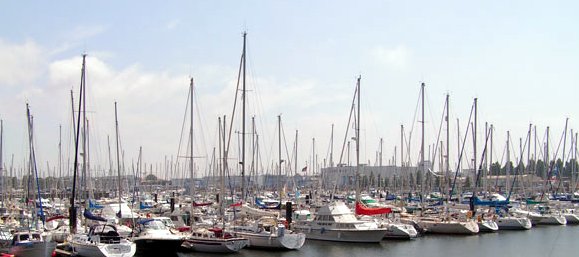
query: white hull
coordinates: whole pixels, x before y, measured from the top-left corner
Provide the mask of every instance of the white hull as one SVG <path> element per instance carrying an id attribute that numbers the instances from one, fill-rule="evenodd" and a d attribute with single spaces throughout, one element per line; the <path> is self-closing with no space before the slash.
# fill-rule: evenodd
<path id="1" fill-rule="evenodd" d="M 301 230 L 296 227 L 293 231 L 299 231 L 305 234 L 307 239 L 320 240 L 328 241 L 349 242 L 358 242 L 373 243 L 380 242 L 384 236 L 386 232 L 384 229 L 359 230 L 353 229 L 313 229 L 309 229 Z"/>
<path id="2" fill-rule="evenodd" d="M 479 230 L 479 232 L 497 232 L 499 229 L 497 222 L 490 220 L 484 220 L 477 223 Z"/>
<path id="3" fill-rule="evenodd" d="M 528 230 L 532 228 L 532 225 L 531 220 L 525 217 L 500 217 L 497 219 L 497 223 L 500 230 Z"/>
<path id="4" fill-rule="evenodd" d="M 427 233 L 446 234 L 476 234 L 479 232 L 479 228 L 476 222 L 472 221 L 461 222 L 457 221 L 443 221 L 423 220 L 418 221 L 419 225 L 425 229 Z"/>
<path id="5" fill-rule="evenodd" d="M 529 216 L 533 225 L 563 225 L 567 224 L 567 221 L 565 217 L 560 215 L 538 215 L 536 216 L 533 215 Z"/>
<path id="6" fill-rule="evenodd" d="M 249 240 L 248 247 L 265 248 L 275 249 L 296 250 L 301 248 L 305 242 L 306 235 L 302 233 L 297 233 L 285 234 L 281 236 L 260 233 L 242 232 L 236 232 L 236 235 L 240 236 Z"/>
<path id="7" fill-rule="evenodd" d="M 205 238 L 200 239 L 192 238 L 186 238 L 182 245 L 185 250 L 191 251 L 213 253 L 234 253 L 239 251 L 243 248 L 248 245 L 248 240 L 239 238 L 229 239 L 213 238 L 209 239 Z"/>
<path id="8" fill-rule="evenodd" d="M 86 240 L 86 236 L 76 235 L 73 239 L 69 241 L 73 249 L 73 252 L 80 256 L 87 257 L 130 257 L 134 256 L 136 251 L 136 247 L 135 243 L 129 242 L 124 239 L 121 243 L 115 244 L 92 243 Z"/>
<path id="9" fill-rule="evenodd" d="M 386 230 L 386 232 L 383 238 L 386 239 L 410 239 L 415 238 L 418 236 L 418 232 L 416 230 L 412 225 L 404 224 L 394 224 L 390 223 L 383 226 Z"/>

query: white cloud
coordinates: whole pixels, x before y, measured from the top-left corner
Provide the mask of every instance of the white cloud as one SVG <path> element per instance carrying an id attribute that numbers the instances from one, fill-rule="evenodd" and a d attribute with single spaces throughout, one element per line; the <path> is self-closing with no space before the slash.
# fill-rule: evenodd
<path id="1" fill-rule="evenodd" d="M 390 47 L 378 46 L 371 49 L 371 54 L 375 60 L 389 68 L 391 68 L 399 70 L 403 70 L 407 68 L 410 64 L 411 53 L 410 49 L 403 45 L 399 45 L 395 47 Z"/>
<path id="2" fill-rule="evenodd" d="M 28 84 L 37 79 L 42 73 L 42 68 L 46 63 L 45 56 L 42 47 L 31 41 L 27 41 L 21 44 L 14 44 L 0 39 L 0 66 L 0 85 L 12 86 Z"/>
<path id="3" fill-rule="evenodd" d="M 169 71 L 146 71 L 139 62 L 120 68 L 114 68 L 104 55 L 88 53 L 87 61 L 87 109 L 91 127 L 91 161 L 95 164 L 106 165 L 107 160 L 106 136 L 114 137 L 114 101 L 118 102 L 119 121 L 123 148 L 127 151 L 126 165 L 130 165 L 131 158 L 135 158 L 139 146 L 143 146 L 145 161 L 150 162 L 159 162 L 166 156 L 176 155 L 189 86 L 189 76 L 184 74 L 173 74 Z M 281 113 L 284 121 L 287 140 L 291 144 L 294 128 L 306 129 L 300 133 L 304 145 L 313 137 L 323 137 L 317 144 L 324 145 L 331 124 L 345 122 L 351 96 L 349 92 L 319 92 L 321 82 L 307 79 L 284 81 L 271 77 L 248 76 L 248 115 L 257 115 L 262 143 L 274 148 L 276 116 Z M 11 97 L 10 103 L 16 106 L 24 105 L 24 101 L 30 101 L 34 116 L 39 118 L 35 128 L 41 132 L 37 134 L 41 162 L 56 160 L 56 151 L 47 151 L 57 145 L 58 123 L 67 131 L 70 126 L 70 89 L 74 91 L 74 99 L 77 104 L 82 61 L 81 55 L 63 59 L 54 57 L 33 42 L 28 42 L 22 45 L 10 45 L 11 49 L 21 49 L 10 58 L 18 60 L 30 57 L 31 53 L 37 53 L 38 62 L 26 70 L 26 74 L 47 74 L 41 78 L 37 75 L 31 78 L 23 77 L 9 81 L 21 81 L 25 78 L 31 83 L 26 87 L 14 87 L 16 92 L 12 96 L 0 96 L 3 99 Z M 193 72 L 197 89 L 196 104 L 200 116 L 196 115 L 195 156 L 205 156 L 216 145 L 217 117 L 226 114 L 229 120 L 232 111 L 237 77 L 237 66 L 203 65 Z M 23 119 L 22 108 L 5 110 L 14 114 L 10 117 Z M 239 114 L 237 114 L 234 130 L 239 130 Z M 199 159 L 199 166 L 204 167 L 203 161 Z M 8 52 L 4 46 L 0 52 Z M 17 64 L 20 68 L 26 64 Z M 309 153 L 303 152 L 304 157 Z M 70 133 L 65 131 L 64 136 Z"/>

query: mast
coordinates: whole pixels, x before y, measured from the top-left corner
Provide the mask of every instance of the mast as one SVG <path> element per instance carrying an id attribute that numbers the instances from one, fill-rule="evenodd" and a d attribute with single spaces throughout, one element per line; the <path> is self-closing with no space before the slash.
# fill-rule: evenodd
<path id="1" fill-rule="evenodd" d="M 78 154 L 80 126 L 80 122 L 77 122 L 76 125 L 75 148 L 75 152 L 73 172 L 73 184 L 70 201 L 69 217 L 69 221 L 70 229 L 71 234 L 75 234 L 77 227 L 77 214 L 75 206 L 76 183 L 77 179 L 78 163 Z M 85 89 L 85 80 L 86 58 L 86 54 L 83 54 L 83 59 L 81 73 L 81 77 L 80 90 L 79 94 L 82 96 Z M 79 121 L 81 117 L 81 110 L 83 99 L 79 96 L 79 103 L 77 121 Z M 74 125 L 74 110 L 73 112 L 73 127 Z M 71 98 L 72 96 L 72 90 L 71 92 Z"/>
<path id="2" fill-rule="evenodd" d="M 62 143 L 61 145 L 62 137 L 62 125 L 59 125 L 59 136 L 58 153 L 59 157 L 58 162 L 58 170 L 59 176 L 58 174 L 59 179 L 58 180 L 63 180 L 62 173 Z M 56 184 L 57 193 L 59 188 L 58 182 L 57 180 L 57 185 Z M 4 187 L 3 184 L 2 187 Z M 0 157 L 1 159 L 1 154 Z M 58 193 L 57 194 L 58 196 Z"/>
<path id="3" fill-rule="evenodd" d="M 241 166 L 242 186 L 241 184 L 242 201 L 244 201 L 246 196 L 245 191 L 245 131 L 246 109 L 246 40 L 247 32 L 244 32 L 243 35 L 242 69 L 243 69 L 242 86 L 242 151 Z"/>
<path id="4" fill-rule="evenodd" d="M 507 192 L 510 192 L 509 184 L 510 176 L 510 166 L 511 168 L 510 161 L 510 131 L 507 131 L 506 153 L 506 176 L 506 184 L 505 182 Z"/>
<path id="5" fill-rule="evenodd" d="M 4 207 L 5 198 L 4 189 L 4 175 L 3 152 L 3 120 L 0 120 L 0 181 L 0 185 L 2 197 L 2 207 Z"/>
<path id="6" fill-rule="evenodd" d="M 220 190 L 217 199 L 219 206 L 219 214 L 223 216 L 223 202 L 224 196 L 223 173 L 224 161 L 223 157 L 225 156 L 224 153 L 224 143 L 222 143 L 222 141 L 224 142 L 224 138 L 223 138 L 225 129 L 223 128 L 222 127 L 221 117 L 218 117 L 218 123 L 219 131 L 218 136 L 219 140 L 219 157 L 220 161 L 219 162 L 220 164 L 218 169 L 219 175 Z"/>
<path id="7" fill-rule="evenodd" d="M 425 92 L 425 83 L 421 83 L 421 101 L 422 109 L 421 118 L 422 116 L 421 123 L 421 131 L 422 135 L 421 144 L 421 172 L 420 185 L 421 195 L 424 188 L 424 178 L 426 174 L 425 163 L 425 110 L 425 101 L 424 96 Z"/>
<path id="8" fill-rule="evenodd" d="M 357 114 L 355 136 L 356 138 L 356 192 L 356 205 L 360 199 L 360 149 L 359 151 L 360 143 L 360 90 L 360 86 L 361 76 L 359 76 L 357 80 Z"/>
<path id="9" fill-rule="evenodd" d="M 119 216 L 121 216 L 121 169 L 120 160 L 119 139 L 119 130 L 117 114 L 117 102 L 115 102 L 115 118 L 116 138 L 116 144 L 117 166 L 118 172 L 117 170 L 118 180 L 118 191 L 119 211 Z"/>
<path id="10" fill-rule="evenodd" d="M 194 149 L 193 142 L 194 144 L 193 135 L 193 121 L 194 117 L 193 106 L 193 99 L 194 81 L 193 77 L 191 77 L 190 82 L 190 106 L 191 104 L 190 113 L 190 177 L 191 179 L 190 184 L 190 188 L 189 192 L 190 192 L 192 201 L 194 201 L 194 176 L 193 147 Z"/>
<path id="11" fill-rule="evenodd" d="M 298 157 L 298 130 L 296 130 L 295 139 L 295 153 L 294 168 L 296 175 L 298 171 L 298 163 L 297 165 Z M 294 185 L 297 189 L 297 186 L 295 184 L 295 179 L 294 181 Z M 323 183 L 323 180 L 322 181 Z"/>
<path id="12" fill-rule="evenodd" d="M 401 135 L 400 139 L 401 145 L 400 149 L 401 163 L 401 167 L 402 167 L 406 166 L 404 164 L 405 159 L 404 161 L 404 125 L 401 124 Z"/>
<path id="13" fill-rule="evenodd" d="M 29 147 L 29 160 L 30 170 L 34 172 L 34 174 L 30 174 L 35 176 L 39 205 L 39 209 L 40 217 L 44 228 L 45 222 L 45 218 L 43 210 L 41 191 L 40 188 L 38 171 L 35 158 L 34 144 L 33 127 L 33 118 L 30 112 L 29 106 L 27 102 L 26 106 L 28 127 Z"/>
<path id="14" fill-rule="evenodd" d="M 281 115 L 278 115 L 278 180 L 279 196 L 280 204 L 282 203 L 282 199 L 283 195 L 282 192 L 282 162 L 283 162 L 281 154 L 282 154 L 281 149 L 282 148 L 281 141 Z"/>
<path id="15" fill-rule="evenodd" d="M 331 133 L 330 154 L 330 158 L 329 163 L 331 168 L 332 167 L 334 166 L 333 161 L 333 149 L 334 139 L 333 141 L 334 133 L 334 124 L 332 124 L 331 129 Z"/>
<path id="16" fill-rule="evenodd" d="M 446 97 L 446 115 L 445 119 L 446 123 L 446 151 L 445 170 L 446 168 L 445 180 L 449 179 L 450 173 L 450 166 L 449 162 L 450 154 L 449 148 L 450 142 L 450 136 L 449 132 L 450 128 L 449 117 L 449 94 L 447 94 Z M 445 183 L 445 189 L 448 184 L 449 183 Z"/>
<path id="17" fill-rule="evenodd" d="M 383 164 L 382 160 L 383 162 L 383 138 L 380 138 L 380 150 L 379 161 L 379 165 L 381 168 Z M 396 154 L 396 151 L 393 152 Z"/>
<path id="18" fill-rule="evenodd" d="M 478 98 L 474 98 L 474 117 L 473 136 L 473 165 L 475 173 L 475 177 L 476 176 L 478 172 L 477 159 L 477 114 Z M 476 182 L 475 183 L 474 187 L 476 188 L 477 187 Z M 474 199 L 475 195 L 473 195 Z M 474 189 L 473 192 L 475 192 Z"/>

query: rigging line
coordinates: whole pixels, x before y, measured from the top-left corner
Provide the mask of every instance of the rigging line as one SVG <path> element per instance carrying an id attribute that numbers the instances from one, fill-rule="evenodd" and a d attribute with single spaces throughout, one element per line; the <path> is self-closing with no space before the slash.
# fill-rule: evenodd
<path id="1" fill-rule="evenodd" d="M 198 124 L 199 128 L 198 129 L 200 135 L 201 147 L 204 151 L 204 156 L 209 156 L 208 146 L 206 141 L 205 130 L 203 124 L 205 124 L 205 120 L 201 114 L 200 105 L 200 100 L 198 96 L 196 87 L 193 87 L 193 90 L 194 104 L 196 108 L 191 109 L 194 110 L 197 115 Z M 208 168 L 208 163 L 206 160 L 205 163 L 206 168 Z M 196 143 L 200 140 L 195 140 Z M 190 155 L 193 156 L 193 153 Z"/>
<path id="2" fill-rule="evenodd" d="M 354 92 L 354 96 L 352 100 L 352 103 L 348 120 L 344 137 L 341 153 L 340 154 L 339 163 L 344 163 L 342 162 L 345 149 L 349 130 L 350 125 L 352 121 L 352 117 L 354 112 L 355 105 L 355 101 L 357 96 L 357 87 L 356 85 Z"/>
<path id="3" fill-rule="evenodd" d="M 287 140 L 285 135 L 285 131 L 282 124 L 279 125 L 282 132 L 284 147 L 285 145 L 286 156 L 287 160 L 286 165 L 286 175 L 291 173 L 293 169 L 292 170 L 293 165 L 290 164 L 292 164 L 292 160 L 289 155 L 289 151 L 287 145 Z M 279 122 L 281 123 L 281 121 Z"/>
<path id="4" fill-rule="evenodd" d="M 241 82 L 242 65 L 245 65 L 245 60 L 246 52 L 244 51 L 243 50 L 240 60 L 239 68 L 238 73 L 236 89 L 235 93 L 234 104 L 231 117 L 230 119 L 229 130 L 227 141 L 227 143 L 225 146 L 225 153 L 229 155 L 229 151 L 231 140 L 231 136 L 233 128 L 236 110 L 239 92 L 239 89 Z M 244 95 L 247 92 L 243 92 Z M 227 156 L 225 156 L 225 159 L 227 159 Z M 244 43 L 244 47 L 245 49 L 245 45 Z M 246 75 L 245 73 L 244 76 Z"/>
<path id="5" fill-rule="evenodd" d="M 547 180 L 545 182 L 544 186 L 546 187 L 547 184 L 549 184 L 550 190 L 553 190 L 553 185 L 550 179 L 552 175 L 553 171 L 557 164 L 557 159 L 562 141 L 563 141 L 563 136 L 565 133 L 567 128 L 565 125 L 565 130 L 562 135 L 555 152 L 553 156 L 553 161 L 550 163 L 548 172 L 547 176 Z M 541 196 L 541 200 L 542 200 L 545 193 L 546 188 L 543 188 L 543 193 Z M 559 171 L 557 175 L 560 179 L 561 181 L 560 174 L 563 171 Z"/>
<path id="6" fill-rule="evenodd" d="M 471 125 L 471 120 L 474 110 L 475 106 L 474 103 L 473 103 L 469 117 L 465 134 L 463 141 L 464 142 L 462 145 L 458 161 L 457 166 L 450 193 L 448 201 L 450 202 L 453 192 L 455 188 L 457 176 L 461 166 L 462 155 L 463 155 L 467 137 L 469 133 L 470 123 Z"/>
<path id="7" fill-rule="evenodd" d="M 183 138 L 186 120 L 187 120 L 187 112 L 189 109 L 189 105 L 191 94 L 190 90 L 188 90 L 187 100 L 186 104 L 186 108 L 183 116 L 183 120 L 181 129 L 180 136 L 179 140 L 177 153 L 176 157 L 177 157 L 175 164 L 175 168 L 178 173 L 178 168 L 177 164 L 179 161 L 178 157 L 179 158 L 181 151 L 181 147 L 183 142 Z"/>
<path id="8" fill-rule="evenodd" d="M 410 160 L 410 155 L 411 151 L 410 146 L 412 141 L 412 137 L 415 126 L 415 124 L 417 120 L 418 111 L 420 104 L 422 89 L 422 87 L 419 91 L 414 114 L 413 117 L 413 118 L 410 124 L 412 124 L 409 132 L 407 150 L 407 155 Z"/>
<path id="9" fill-rule="evenodd" d="M 432 158 L 431 165 L 430 169 L 432 170 L 434 169 L 434 165 L 438 151 L 438 147 L 440 142 L 440 138 L 442 130 L 443 125 L 445 120 L 446 115 L 445 111 L 447 107 L 448 109 L 447 104 L 445 100 L 441 119 L 437 137 L 435 143 L 436 141 L 434 149 Z"/>

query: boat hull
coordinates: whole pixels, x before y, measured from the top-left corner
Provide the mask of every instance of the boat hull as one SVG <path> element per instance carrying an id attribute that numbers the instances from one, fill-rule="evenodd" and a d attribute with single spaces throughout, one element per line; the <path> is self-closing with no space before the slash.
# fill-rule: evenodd
<path id="1" fill-rule="evenodd" d="M 406 224 L 388 224 L 388 225 L 384 227 L 386 228 L 386 232 L 383 238 L 386 239 L 390 239 L 405 240 L 415 238 L 418 236 L 418 233 L 414 226 Z"/>
<path id="2" fill-rule="evenodd" d="M 195 251 L 196 252 L 219 253 L 234 253 L 239 251 L 247 245 L 249 241 L 246 239 L 239 238 L 229 239 L 197 239 L 189 238 L 184 241 L 182 245 L 182 249 L 187 252 Z"/>
<path id="3" fill-rule="evenodd" d="M 444 234 L 459 234 L 468 235 L 477 234 L 479 231 L 478 225 L 473 221 L 462 222 L 454 221 L 436 221 L 424 220 L 418 222 L 422 228 L 423 226 L 427 233 Z"/>
<path id="4" fill-rule="evenodd" d="M 136 245 L 133 243 L 106 244 L 100 244 L 84 242 L 79 242 L 71 241 L 70 243 L 72 247 L 74 253 L 79 256 L 88 257 L 131 257 L 135 255 L 136 251 Z"/>
<path id="5" fill-rule="evenodd" d="M 499 228 L 499 230 L 528 230 L 532 228 L 532 224 L 530 220 L 528 218 L 522 217 L 499 217 L 497 220 L 497 224 Z"/>
<path id="6" fill-rule="evenodd" d="M 248 247 L 255 248 L 263 248 L 285 250 L 296 250 L 301 248 L 305 244 L 306 235 L 302 233 L 298 233 L 284 234 L 283 236 L 263 234 L 258 233 L 240 232 L 236 232 L 236 235 L 240 236 L 249 240 Z"/>
<path id="7" fill-rule="evenodd" d="M 499 229 L 497 222 L 490 220 L 483 220 L 479 222 L 477 222 L 477 223 L 479 230 L 479 232 L 497 232 Z"/>
<path id="8" fill-rule="evenodd" d="M 301 232 L 305 234 L 307 239 L 320 240 L 326 241 L 349 242 L 372 243 L 377 243 L 381 241 L 384 236 L 386 232 L 384 229 L 362 230 L 345 230 L 337 229 L 315 229 L 299 230 L 297 227 L 293 230 Z"/>
<path id="9" fill-rule="evenodd" d="M 560 215 L 538 215 L 536 216 L 530 216 L 531 218 L 531 223 L 534 225 L 566 225 L 567 221 L 565 217 Z"/>
<path id="10" fill-rule="evenodd" d="M 573 225 L 579 224 L 579 216 L 576 214 L 570 213 L 566 213 L 568 214 L 564 214 L 564 216 L 567 222 L 567 224 L 575 224 Z"/>

